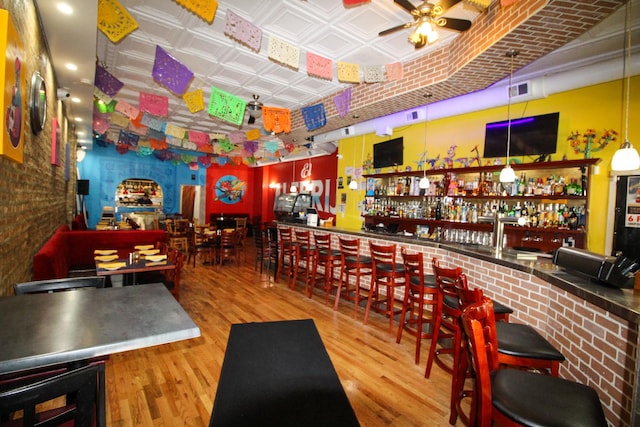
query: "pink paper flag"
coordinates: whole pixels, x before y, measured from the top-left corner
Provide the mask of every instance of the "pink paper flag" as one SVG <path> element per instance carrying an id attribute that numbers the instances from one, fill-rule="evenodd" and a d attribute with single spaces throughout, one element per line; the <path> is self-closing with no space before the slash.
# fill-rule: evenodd
<path id="1" fill-rule="evenodd" d="M 329 80 L 332 80 L 333 76 L 333 60 L 314 54 L 310 52 L 306 52 L 306 61 L 307 73 L 311 76 L 317 77 Z"/>
<path id="2" fill-rule="evenodd" d="M 387 81 L 392 81 L 399 80 L 403 78 L 403 67 L 401 62 L 394 62 L 396 63 L 387 64 L 385 65 L 387 77 Z"/>
<path id="3" fill-rule="evenodd" d="M 244 44 L 253 50 L 259 52 L 261 46 L 262 32 L 260 29 L 250 22 L 228 9 L 227 12 L 224 30 L 224 34 Z"/>
<path id="4" fill-rule="evenodd" d="M 157 116 L 168 117 L 168 97 L 164 96 L 156 95 L 143 92 L 139 92 L 139 106 L 140 110 L 144 111 Z"/>
<path id="5" fill-rule="evenodd" d="M 193 130 L 189 130 L 189 135 L 188 139 L 193 142 L 198 146 L 200 146 L 205 145 L 209 143 L 209 135 L 206 133 L 198 131 Z"/>
<path id="6" fill-rule="evenodd" d="M 135 107 L 129 104 L 125 101 L 120 99 L 116 105 L 115 110 L 123 114 L 131 119 L 133 119 L 137 118 L 139 114 L 139 110 Z"/>
<path id="7" fill-rule="evenodd" d="M 245 139 L 245 133 L 243 132 L 230 132 L 229 137 L 229 141 L 235 144 L 238 143 L 242 143 Z"/>

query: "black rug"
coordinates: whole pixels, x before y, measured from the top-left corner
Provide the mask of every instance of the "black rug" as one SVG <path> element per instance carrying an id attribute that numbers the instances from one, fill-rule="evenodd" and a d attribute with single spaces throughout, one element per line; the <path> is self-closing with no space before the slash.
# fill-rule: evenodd
<path id="1" fill-rule="evenodd" d="M 349 402 L 313 321 L 303 320 L 240 324 L 232 325 L 210 421 L 210 427 L 249 426 L 360 426 Z"/>

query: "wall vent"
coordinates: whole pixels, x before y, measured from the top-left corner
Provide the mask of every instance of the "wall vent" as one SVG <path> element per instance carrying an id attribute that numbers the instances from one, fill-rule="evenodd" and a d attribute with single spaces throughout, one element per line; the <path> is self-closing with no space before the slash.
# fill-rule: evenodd
<path id="1" fill-rule="evenodd" d="M 416 110 L 408 112 L 406 118 L 407 122 L 414 121 L 418 119 L 419 117 L 419 115 L 417 110 Z"/>
<path id="2" fill-rule="evenodd" d="M 510 97 L 512 98 L 524 96 L 529 95 L 530 91 L 530 84 L 529 80 L 524 82 L 520 83 L 510 86 Z"/>

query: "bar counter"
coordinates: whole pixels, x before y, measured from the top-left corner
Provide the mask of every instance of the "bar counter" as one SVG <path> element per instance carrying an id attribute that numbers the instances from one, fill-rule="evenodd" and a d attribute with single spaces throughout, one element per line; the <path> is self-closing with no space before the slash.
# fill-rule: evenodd
<path id="1" fill-rule="evenodd" d="M 422 252 L 429 273 L 431 259 L 436 256 L 445 267 L 461 266 L 468 277 L 469 287 L 481 287 L 486 296 L 497 299 L 515 310 L 510 317 L 512 322 L 525 323 L 533 326 L 565 355 L 566 361 L 560 366 L 560 376 L 592 386 L 597 390 L 610 426 L 640 426 L 640 395 L 638 355 L 640 312 L 640 291 L 608 287 L 588 278 L 573 274 L 553 264 L 551 257 L 540 257 L 535 261 L 518 259 L 516 251 L 505 249 L 500 256 L 495 256 L 492 247 L 432 241 L 404 235 L 309 226 L 282 222 L 277 226 L 307 229 L 319 234 L 332 234 L 332 248 L 339 248 L 338 238 L 360 238 L 362 251 L 367 254 L 370 240 L 379 244 L 396 243 L 399 260 L 401 246 L 410 252 Z"/>

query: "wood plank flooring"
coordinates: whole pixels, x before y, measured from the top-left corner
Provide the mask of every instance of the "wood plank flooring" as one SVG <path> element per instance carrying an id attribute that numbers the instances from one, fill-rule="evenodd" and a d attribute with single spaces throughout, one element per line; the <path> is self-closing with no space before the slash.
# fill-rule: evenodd
<path id="1" fill-rule="evenodd" d="M 450 382 L 450 375 L 434 365 L 430 379 L 423 378 L 429 340 L 423 340 L 421 363 L 414 365 L 414 337 L 404 334 L 400 345 L 389 335 L 388 319 L 372 312 L 368 325 L 362 325 L 363 309 L 354 320 L 352 303 L 342 300 L 337 311 L 333 311 L 333 296 L 325 306 L 323 290 L 317 289 L 312 300 L 304 296 L 304 285 L 299 283 L 295 290 L 289 289 L 281 277 L 281 284 L 267 281 L 266 272 L 254 271 L 254 253 L 250 239 L 240 265 L 206 266 L 199 261 L 197 267 L 187 266 L 183 269 L 180 302 L 202 331 L 201 338 L 113 355 L 107 363 L 107 422 L 109 426 L 208 426 L 231 323 L 238 323 L 313 318 L 349 399 L 362 426 L 448 426 Z"/>

